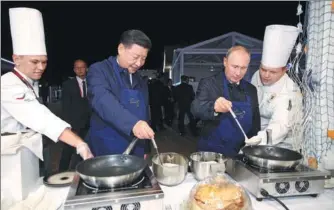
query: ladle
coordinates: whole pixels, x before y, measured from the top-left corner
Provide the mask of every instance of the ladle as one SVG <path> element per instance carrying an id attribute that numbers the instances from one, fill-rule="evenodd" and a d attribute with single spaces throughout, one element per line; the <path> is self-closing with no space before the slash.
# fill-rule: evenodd
<path id="1" fill-rule="evenodd" d="M 157 145 L 154 139 L 155 138 L 150 139 L 152 140 L 152 142 L 154 149 L 155 149 L 158 156 L 158 158 L 161 166 L 162 164 L 163 166 L 163 163 L 161 159 L 160 153 L 159 153 Z"/>
<path id="2" fill-rule="evenodd" d="M 229 110 L 231 114 L 235 120 L 237 124 L 242 132 L 245 138 L 245 142 L 248 141 L 248 138 L 243 129 L 236 116 L 232 109 Z"/>

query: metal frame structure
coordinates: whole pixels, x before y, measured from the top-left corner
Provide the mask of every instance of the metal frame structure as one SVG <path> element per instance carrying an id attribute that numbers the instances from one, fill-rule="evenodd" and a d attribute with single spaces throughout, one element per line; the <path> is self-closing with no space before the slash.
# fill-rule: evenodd
<path id="1" fill-rule="evenodd" d="M 222 69 L 223 63 L 223 57 L 227 53 L 229 48 L 236 45 L 241 45 L 247 47 L 250 51 L 252 55 L 252 58 L 250 66 L 257 69 L 260 64 L 261 58 L 263 41 L 257 39 L 237 32 L 229 32 L 229 33 L 198 43 L 182 48 L 175 49 L 173 55 L 172 69 L 172 73 L 171 77 L 174 84 L 179 84 L 181 75 L 185 74 L 191 70 L 191 68 L 203 68 L 204 71 L 209 68 L 213 68 Z M 247 76 L 248 80 L 255 71 L 254 70 L 248 72 L 249 75 Z"/>
<path id="2" fill-rule="evenodd" d="M 7 73 L 7 72 L 12 70 L 14 67 L 14 63 L 6 59 L 2 58 L 1 59 L 1 75 Z"/>

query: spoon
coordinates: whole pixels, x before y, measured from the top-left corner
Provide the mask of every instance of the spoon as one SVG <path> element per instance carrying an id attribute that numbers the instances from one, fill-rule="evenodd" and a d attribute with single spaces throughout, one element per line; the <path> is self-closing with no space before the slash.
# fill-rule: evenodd
<path id="1" fill-rule="evenodd" d="M 243 129 L 236 116 L 232 109 L 229 109 L 230 112 L 233 117 L 241 130 L 245 138 L 245 141 L 248 141 L 248 138 L 245 133 Z"/>
<path id="2" fill-rule="evenodd" d="M 154 149 L 155 149 L 158 156 L 158 158 L 161 166 L 162 164 L 163 166 L 163 163 L 159 152 L 158 149 L 157 145 L 154 139 L 155 138 L 150 139 L 152 140 L 152 142 Z"/>

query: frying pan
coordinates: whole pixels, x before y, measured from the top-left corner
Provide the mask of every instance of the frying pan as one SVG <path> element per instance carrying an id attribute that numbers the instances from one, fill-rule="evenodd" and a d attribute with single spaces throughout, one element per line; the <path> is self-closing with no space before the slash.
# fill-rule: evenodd
<path id="1" fill-rule="evenodd" d="M 140 176 L 143 170 L 146 168 L 147 164 L 146 160 L 137 156 L 129 155 L 130 152 L 133 148 L 138 139 L 136 137 L 130 144 L 126 150 L 123 154 L 109 155 L 95 157 L 84 161 L 78 164 L 76 170 L 85 183 L 91 186 L 99 188 L 112 188 L 125 185 L 130 183 Z"/>
<path id="2" fill-rule="evenodd" d="M 289 149 L 277 147 L 275 146 L 261 145 L 257 145 L 255 146 L 247 146 L 242 149 L 243 154 L 246 156 L 247 160 L 249 163 L 258 167 L 269 169 L 292 169 L 296 167 L 302 161 L 303 157 L 301 154 L 295 151 Z"/>

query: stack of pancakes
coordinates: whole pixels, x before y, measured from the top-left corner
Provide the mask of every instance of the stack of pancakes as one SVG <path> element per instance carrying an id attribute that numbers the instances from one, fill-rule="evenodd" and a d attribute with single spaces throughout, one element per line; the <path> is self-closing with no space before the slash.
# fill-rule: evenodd
<path id="1" fill-rule="evenodd" d="M 208 184 L 203 184 L 198 187 L 194 195 L 194 198 L 191 203 L 191 210 L 240 210 L 244 208 L 245 202 L 245 198 L 243 192 L 241 188 L 231 183 L 225 183 L 224 185 Z"/>

